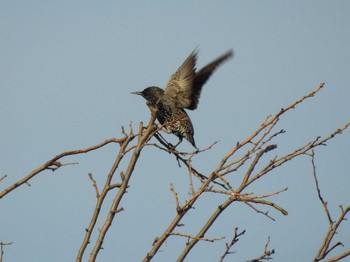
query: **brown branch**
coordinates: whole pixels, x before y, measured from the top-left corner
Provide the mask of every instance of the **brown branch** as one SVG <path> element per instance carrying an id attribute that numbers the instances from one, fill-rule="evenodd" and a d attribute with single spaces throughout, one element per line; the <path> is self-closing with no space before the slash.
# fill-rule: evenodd
<path id="1" fill-rule="evenodd" d="M 258 163 L 258 162 L 263 155 L 264 154 L 278 147 L 276 146 L 278 145 L 270 145 L 272 146 L 267 146 L 266 148 L 259 151 L 255 158 L 250 166 L 250 167 L 246 173 L 244 178 L 243 179 L 242 184 L 247 184 L 248 181 L 254 169 Z"/>
<path id="2" fill-rule="evenodd" d="M 313 261 L 316 262 L 321 260 L 325 258 L 330 252 L 334 250 L 335 247 L 344 245 L 340 242 L 338 242 L 331 247 L 330 248 L 330 244 L 334 237 L 337 232 L 338 228 L 343 221 L 346 220 L 345 217 L 350 210 L 350 206 L 349 205 L 346 209 L 342 210 L 342 212 L 339 218 L 335 223 L 331 223 L 329 224 L 329 228 L 322 244 Z M 331 259 L 327 260 L 328 261 L 337 261 L 344 257 L 350 255 L 350 250 L 348 250 L 343 253 Z"/>
<path id="3" fill-rule="evenodd" d="M 190 165 L 189 159 L 187 159 L 181 156 L 181 154 L 190 154 L 191 156 L 210 149 L 217 143 L 215 142 L 207 148 L 190 153 L 188 152 L 179 152 L 173 149 L 170 144 L 166 144 L 157 134 L 154 134 L 154 136 L 160 143 L 166 147 L 167 148 L 163 148 L 158 145 L 154 144 L 148 144 L 154 146 L 174 155 L 176 157 L 177 161 L 180 161 L 186 165 L 188 169 L 192 172 L 192 174 L 199 178 L 202 182 L 209 179 L 208 177 L 200 173 L 194 168 Z M 211 180 L 211 182 L 220 186 L 226 189 L 227 189 L 225 185 L 216 181 Z"/>
<path id="4" fill-rule="evenodd" d="M 266 127 L 271 126 L 269 125 L 275 126 L 280 116 L 285 113 L 294 108 L 305 100 L 312 97 L 324 87 L 324 83 L 320 83 L 320 85 L 314 90 L 308 94 L 304 96 L 295 102 L 291 104 L 287 107 L 286 108 L 282 108 L 275 116 L 271 117 L 267 117 L 258 129 L 241 143 L 237 143 L 237 145 L 223 158 L 216 171 L 217 172 L 218 172 L 223 169 L 224 166 L 230 157 L 236 153 L 240 148 L 248 144 L 249 143 L 263 131 Z"/>
<path id="5" fill-rule="evenodd" d="M 152 259 L 162 245 L 166 240 L 171 232 L 173 232 L 175 228 L 179 225 L 181 220 L 188 210 L 189 210 L 199 197 L 209 185 L 210 183 L 216 176 L 213 172 L 211 175 L 202 185 L 197 191 L 196 194 L 192 196 L 189 200 L 185 202 L 185 204 L 181 206 L 181 209 L 185 211 L 181 213 L 178 213 L 165 231 L 158 239 L 154 244 L 150 252 L 148 253 L 147 254 L 143 260 L 144 262 L 149 261 Z"/>
<path id="6" fill-rule="evenodd" d="M 128 187 L 129 182 L 137 161 L 141 152 L 144 147 L 154 134 L 155 128 L 154 124 L 156 117 L 156 110 L 150 107 L 152 114 L 151 118 L 145 132 L 143 132 L 143 127 L 142 122 L 139 127 L 138 141 L 130 160 L 127 168 L 124 174 L 124 179 L 118 192 L 113 200 L 110 210 L 100 231 L 97 240 L 88 260 L 91 261 L 95 261 L 98 253 L 101 250 L 103 242 L 107 232 L 111 225 L 113 220 L 116 213 L 122 210 L 119 206 L 120 202 Z M 110 172 L 111 178 L 119 165 L 115 165 Z M 80 259 L 83 257 L 81 255 Z"/>
<path id="7" fill-rule="evenodd" d="M 328 220 L 329 224 L 333 224 L 333 220 L 332 219 L 329 211 L 328 208 L 327 201 L 326 203 L 321 195 L 321 191 L 320 190 L 318 181 L 316 173 L 315 157 L 314 150 L 312 150 L 311 156 L 312 160 L 311 161 L 313 169 L 313 175 L 315 182 L 316 188 L 318 195 L 318 197 L 322 204 L 326 213 Z"/>
<path id="8" fill-rule="evenodd" d="M 254 176 L 248 181 L 246 183 L 242 183 L 240 187 L 240 188 L 236 190 L 240 192 L 256 180 L 273 170 L 278 167 L 291 160 L 300 155 L 307 155 L 309 151 L 316 147 L 323 145 L 328 141 L 333 138 L 337 135 L 341 134 L 344 130 L 348 128 L 350 124 L 350 121 L 347 123 L 342 127 L 337 129 L 332 133 L 328 136 L 323 139 L 320 138 L 322 137 L 317 137 L 314 141 L 310 142 L 291 153 L 280 157 L 272 161 L 264 168 Z"/>
<path id="9" fill-rule="evenodd" d="M 279 194 L 288 190 L 288 188 L 285 188 L 266 195 L 258 196 L 244 195 L 240 194 L 238 200 L 239 200 L 245 203 L 250 202 L 258 204 L 261 204 L 273 207 L 274 208 L 278 211 L 282 213 L 284 215 L 288 215 L 288 213 L 286 210 L 274 203 L 263 199 L 264 198 L 265 198 Z"/>
<path id="10" fill-rule="evenodd" d="M 288 187 L 281 189 L 272 193 L 267 194 L 259 196 L 257 195 L 253 196 L 249 196 L 245 195 L 243 196 L 246 197 L 250 199 L 260 199 L 267 198 L 272 196 L 277 195 L 288 190 Z"/>
<path id="11" fill-rule="evenodd" d="M 110 143 L 124 143 L 122 142 L 126 140 L 126 138 L 119 139 L 113 138 L 105 140 L 105 141 L 93 146 L 83 149 L 75 150 L 64 152 L 56 156 L 38 168 L 29 173 L 29 174 L 22 179 L 12 185 L 4 190 L 0 193 L 0 199 L 18 187 L 24 184 L 27 184 L 29 180 L 33 178 L 35 176 L 43 171 L 48 169 L 52 169 L 52 165 L 57 167 L 55 170 L 61 166 L 62 166 L 58 160 L 62 158 L 67 156 L 85 153 L 95 150 L 104 146 Z"/>
<path id="12" fill-rule="evenodd" d="M 114 184 L 110 184 L 112 185 L 108 186 L 108 190 L 111 190 L 115 188 L 119 188 L 123 185 L 121 183 L 118 183 Z"/>
<path id="13" fill-rule="evenodd" d="M 222 204 L 218 206 L 218 207 L 211 216 L 206 223 L 202 228 L 197 234 L 195 239 L 193 239 L 188 243 L 180 256 L 179 255 L 178 261 L 183 261 L 189 252 L 198 242 L 197 238 L 202 238 L 209 229 L 224 210 L 233 202 L 237 200 L 237 197 L 238 196 L 234 195 L 229 198 Z"/>
<path id="14" fill-rule="evenodd" d="M 266 211 L 264 212 L 258 209 L 251 204 L 247 201 L 242 200 L 243 204 L 244 203 L 258 213 L 263 215 L 272 220 L 273 221 L 275 221 L 275 219 L 268 214 L 268 211 Z"/>
<path id="15" fill-rule="evenodd" d="M 315 157 L 314 151 L 312 151 L 311 155 L 311 161 L 313 169 L 313 175 L 319 200 L 322 204 L 328 220 L 329 226 L 327 233 L 322 244 L 315 257 L 313 261 L 316 262 L 322 260 L 329 254 L 338 246 L 343 246 L 342 242 L 338 242 L 331 246 L 330 246 L 333 239 L 340 225 L 346 219 L 345 217 L 350 210 L 350 205 L 344 209 L 340 205 L 341 213 L 339 218 L 335 223 L 332 219 L 328 207 L 327 202 L 323 199 L 319 185 L 316 172 Z M 350 249 L 341 254 L 332 258 L 326 261 L 338 261 L 343 258 L 350 255 Z"/>
<path id="16" fill-rule="evenodd" d="M 269 251 L 268 246 L 270 242 L 270 238 L 269 236 L 266 245 L 265 243 L 265 247 L 263 253 L 263 254 L 256 258 L 251 260 L 245 261 L 248 262 L 259 262 L 263 260 L 268 260 L 273 259 L 272 256 L 275 252 L 274 249 L 270 250 Z"/>
<path id="17" fill-rule="evenodd" d="M 192 174 L 194 174 L 196 173 L 193 173 L 192 168 L 192 163 L 191 161 L 192 159 L 195 154 L 192 154 L 189 158 L 187 162 L 188 162 L 188 166 L 186 167 L 188 167 L 189 183 L 189 192 L 191 192 L 191 195 L 195 195 L 195 190 L 193 184 L 193 178 Z"/>
<path id="18" fill-rule="evenodd" d="M 305 145 L 302 149 L 285 156 L 278 160 L 281 162 L 274 161 L 270 162 L 265 168 L 256 175 L 250 178 L 251 169 L 252 171 L 256 165 L 258 161 L 253 161 L 245 177 L 247 182 L 242 182 L 241 186 L 236 190 L 238 198 L 240 193 L 246 188 L 253 182 L 269 172 L 275 168 L 299 155 L 306 153 L 311 149 L 318 146 L 323 145 L 327 141 L 347 128 L 350 124 L 350 122 L 341 128 L 340 128 L 335 131 L 329 136 L 322 140 L 317 139 L 314 141 Z M 198 231 L 197 237 L 203 237 L 204 235 L 214 222 L 224 209 L 237 200 L 235 196 L 231 196 L 230 198 L 221 205 L 219 207 L 209 219 L 199 232 Z M 198 241 L 194 239 L 189 243 L 187 244 L 182 254 L 179 259 L 180 261 L 184 259 L 193 247 Z M 287 211 L 275 204 L 271 202 L 260 200 L 255 200 L 256 203 L 264 204 L 269 205 L 275 208 L 283 214 L 286 215 Z M 228 156 L 231 157 L 233 151 L 231 150 L 229 154 L 225 156 L 223 160 L 214 172 L 217 172 L 222 169 L 223 165 L 226 161 Z M 289 110 L 302 101 L 306 98 L 313 95 L 315 91 L 306 96 L 294 103 L 290 107 L 286 108 Z M 283 109 L 274 117 L 276 119 L 285 112 L 288 111 Z M 262 213 L 268 217 L 272 219 L 268 214 L 268 212 L 262 212 L 258 210 L 254 207 L 259 213 Z M 270 148 L 266 148 L 265 153 L 275 148 L 273 144 Z M 241 148 L 242 144 L 237 144 L 236 148 L 238 149 Z M 250 139 L 246 139 L 246 145 L 252 140 Z M 258 160 L 262 156 L 258 155 L 255 160 Z M 264 132 L 263 136 L 266 137 L 268 133 Z M 259 139 L 260 143 L 264 143 L 262 139 Z M 317 90 L 318 90 L 322 87 L 320 86 Z M 273 124 L 273 122 L 269 121 Z"/>
<path id="19" fill-rule="evenodd" d="M 232 165 L 237 163 L 238 167 L 241 167 L 250 157 L 250 155 L 254 153 L 265 143 L 266 139 L 269 141 L 275 136 L 267 136 L 278 121 L 280 116 L 293 108 L 300 103 L 316 94 L 324 85 L 322 82 L 315 90 L 293 103 L 285 109 L 282 108 L 275 116 L 266 118 L 265 120 L 257 130 L 245 140 L 241 143 L 237 143 L 235 147 L 224 157 L 217 167 L 197 191 L 182 207 L 185 213 L 189 210 L 203 192 L 208 191 L 208 187 L 211 182 L 217 178 L 221 178 L 217 174 L 223 175 L 222 170 L 226 176 L 229 172 L 224 169 L 232 166 Z M 251 183 L 272 169 L 270 164 L 263 173 L 261 172 L 251 178 L 250 179 L 251 174 L 247 171 L 247 183 L 242 183 L 240 187 L 224 203 L 220 205 L 208 220 L 196 236 L 198 238 L 202 238 L 224 209 L 237 200 L 237 196 Z M 176 216 L 162 236 L 159 237 L 157 242 L 146 256 L 143 261 L 147 261 L 151 260 L 161 246 L 165 241 L 169 235 L 180 222 L 184 214 L 178 214 Z M 226 164 L 231 157 L 240 149 L 247 145 L 250 145 L 253 144 L 253 148 L 242 157 L 242 162 L 233 162 Z M 181 261 L 186 257 L 188 253 L 198 241 L 196 239 L 192 239 L 186 246 L 178 260 Z M 265 132 L 257 140 L 257 142 L 252 142 L 261 132 Z M 251 171 L 253 171 L 257 161 L 255 161 L 255 165 L 251 166 Z M 237 167 L 229 171 L 232 172 L 238 170 Z M 281 213 L 284 210 L 280 208 Z M 265 148 L 266 152 L 270 151 Z M 227 189 L 226 184 L 224 189 Z M 260 156 L 256 159 L 259 160 Z"/>
<path id="20" fill-rule="evenodd" d="M 205 188 L 205 192 L 217 193 L 217 194 L 230 195 L 228 196 L 234 195 L 234 193 L 230 191 L 220 190 L 214 189 L 211 187 L 206 189 Z"/>
<path id="21" fill-rule="evenodd" d="M 98 187 L 95 179 L 94 179 L 92 174 L 91 173 L 87 174 L 89 175 L 89 177 L 93 184 L 93 186 L 95 190 L 96 194 L 96 197 L 98 200 L 99 196 L 100 196 Z"/>
<path id="22" fill-rule="evenodd" d="M 226 249 L 223 255 L 220 257 L 219 262 L 222 262 L 227 255 L 235 253 L 229 250 L 239 241 L 239 237 L 243 235 L 246 231 L 244 230 L 239 233 L 238 234 L 238 229 L 237 226 L 234 230 L 234 235 L 230 243 L 226 243 Z"/>
<path id="23" fill-rule="evenodd" d="M 168 234 L 171 235 L 172 235 L 185 237 L 191 239 L 196 239 L 198 241 L 202 241 L 213 242 L 224 239 L 226 237 L 216 238 L 211 238 L 213 239 L 205 238 L 199 238 L 195 236 L 192 236 L 188 234 L 184 234 L 179 232 L 172 232 Z"/>
<path id="24" fill-rule="evenodd" d="M 105 198 L 108 192 L 111 188 L 110 187 L 114 173 L 117 169 L 119 165 L 125 154 L 124 153 L 128 145 L 135 136 L 136 135 L 129 135 L 124 138 L 120 143 L 120 147 L 119 152 L 109 173 L 103 189 L 96 203 L 95 209 L 88 227 L 85 231 L 86 231 L 85 236 L 77 255 L 76 261 L 78 262 L 82 261 L 82 258 L 87 246 L 90 242 L 91 235 L 96 224 L 98 218 Z"/>
<path id="25" fill-rule="evenodd" d="M 176 203 L 176 209 L 179 214 L 180 211 L 180 206 L 177 192 L 176 192 L 172 183 L 170 185 L 170 189 L 174 196 Z"/>
<path id="26" fill-rule="evenodd" d="M 57 170 L 59 168 L 63 166 L 72 165 L 76 165 L 80 163 L 76 162 L 72 162 L 64 163 L 62 164 L 61 162 L 57 161 L 53 163 L 52 164 L 52 165 L 46 168 L 49 170 L 53 171 L 53 172 Z"/>
<path id="27" fill-rule="evenodd" d="M 339 261 L 344 258 L 350 255 L 350 250 L 348 250 L 341 254 L 332 258 L 328 259 L 327 262 L 334 262 Z"/>
<path id="28" fill-rule="evenodd" d="M 300 150 L 294 152 L 279 159 L 275 162 L 269 163 L 266 168 L 265 168 L 256 175 L 250 179 L 246 183 L 242 183 L 240 187 L 236 190 L 238 194 L 252 183 L 275 168 L 290 160 L 299 155 L 307 153 L 310 150 L 315 147 L 322 145 L 327 141 L 332 138 L 336 135 L 339 134 L 349 126 L 350 122 L 343 126 L 345 127 L 340 128 L 335 131 L 330 135 L 322 140 L 317 139 L 313 142 L 309 143 Z M 232 196 L 225 202 L 220 206 L 219 210 L 215 211 L 213 215 L 209 218 L 207 222 L 202 228 L 197 235 L 197 237 L 203 237 L 207 231 L 211 226 L 224 209 L 236 200 L 234 196 Z M 194 238 L 185 248 L 183 252 L 180 257 L 180 261 L 184 259 L 193 247 L 197 242 Z M 273 203 L 264 201 L 256 201 L 254 202 L 259 202 L 265 204 L 267 204 L 275 208 L 281 212 L 286 215 L 287 211 Z M 268 212 L 263 212 L 258 210 L 247 202 L 248 206 L 249 205 L 258 212 L 263 214 L 272 219 L 274 219 L 268 215 Z M 258 162 L 253 162 L 254 165 Z"/>

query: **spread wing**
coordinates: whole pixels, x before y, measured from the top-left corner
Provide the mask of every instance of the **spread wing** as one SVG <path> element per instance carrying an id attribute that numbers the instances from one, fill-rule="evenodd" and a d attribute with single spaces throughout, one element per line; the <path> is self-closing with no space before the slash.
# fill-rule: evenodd
<path id="1" fill-rule="evenodd" d="M 193 87 L 195 76 L 195 69 L 198 51 L 194 50 L 187 58 L 183 63 L 171 77 L 169 80 L 165 89 L 164 97 L 174 102 L 176 107 L 181 108 L 185 108 L 189 107 L 192 103 L 192 99 Z"/>
<path id="2" fill-rule="evenodd" d="M 201 92 L 203 86 L 210 77 L 212 73 L 216 70 L 217 67 L 225 61 L 233 56 L 233 50 L 229 50 L 221 56 L 216 59 L 207 65 L 195 74 L 195 77 L 193 83 L 193 88 L 190 90 L 192 91 L 190 99 L 188 99 L 192 102 L 185 108 L 192 110 L 196 109 L 198 105 Z"/>

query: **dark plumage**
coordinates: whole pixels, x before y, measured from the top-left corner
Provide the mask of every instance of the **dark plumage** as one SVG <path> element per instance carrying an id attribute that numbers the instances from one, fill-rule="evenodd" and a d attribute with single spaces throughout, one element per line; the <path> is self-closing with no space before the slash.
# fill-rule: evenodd
<path id="1" fill-rule="evenodd" d="M 165 90 L 155 86 L 149 87 L 140 92 L 132 92 L 135 94 L 143 96 L 151 106 L 157 108 L 157 120 L 163 125 L 167 131 L 173 133 L 180 139 L 179 144 L 184 137 L 196 148 L 194 137 L 194 131 L 191 120 L 184 109 L 188 109 L 193 110 L 197 108 L 202 88 L 211 75 L 220 64 L 233 56 L 233 52 L 232 49 L 216 59 L 197 72 L 195 67 L 198 53 L 195 49 L 171 77 L 167 84 Z"/>

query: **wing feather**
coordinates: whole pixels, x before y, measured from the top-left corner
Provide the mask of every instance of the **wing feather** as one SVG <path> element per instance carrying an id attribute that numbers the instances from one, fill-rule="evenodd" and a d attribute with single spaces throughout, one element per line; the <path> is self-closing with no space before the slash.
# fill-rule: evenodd
<path id="1" fill-rule="evenodd" d="M 191 99 L 191 104 L 186 108 L 192 110 L 193 110 L 197 108 L 198 105 L 201 92 L 203 86 L 220 64 L 221 64 L 225 61 L 233 56 L 233 50 L 230 50 L 225 53 L 207 65 L 199 71 L 196 74 L 194 79 L 192 91 L 190 101 Z"/>
<path id="2" fill-rule="evenodd" d="M 164 96 L 165 101 L 174 106 L 178 108 L 186 108 L 192 110 L 196 109 L 198 105 L 201 92 L 203 86 L 210 77 L 217 67 L 225 61 L 232 57 L 234 53 L 231 49 L 201 69 L 200 71 L 196 72 L 196 64 L 198 52 L 196 48 L 187 58 L 183 63 L 177 70 L 170 78 L 165 89 Z"/>
<path id="3" fill-rule="evenodd" d="M 179 108 L 184 108 L 188 107 L 192 103 L 191 98 L 195 75 L 195 69 L 198 52 L 197 50 L 194 50 L 177 70 L 170 78 L 165 89 L 165 93 L 164 94 L 166 98 L 171 100 L 175 102 L 175 106 Z"/>

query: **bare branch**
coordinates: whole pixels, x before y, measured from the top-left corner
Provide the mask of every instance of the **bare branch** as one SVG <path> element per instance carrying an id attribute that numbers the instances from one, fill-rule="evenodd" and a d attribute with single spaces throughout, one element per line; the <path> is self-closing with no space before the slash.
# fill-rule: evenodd
<path id="1" fill-rule="evenodd" d="M 313 170 L 313 174 L 316 186 L 318 197 L 323 206 L 328 220 L 329 226 L 328 231 L 321 246 L 316 255 L 313 261 L 316 262 L 322 260 L 329 254 L 338 246 L 343 246 L 342 242 L 338 242 L 331 246 L 331 243 L 334 237 L 337 232 L 338 228 L 343 221 L 346 220 L 345 217 L 350 210 L 350 206 L 346 207 L 345 209 L 340 205 L 341 213 L 339 219 L 335 222 L 331 219 L 331 215 L 329 211 L 327 203 L 321 195 L 321 191 L 319 185 L 316 173 L 315 155 L 313 150 L 311 154 L 311 159 Z M 346 256 L 350 255 L 350 249 L 341 254 L 332 258 L 326 261 L 338 261 Z"/>
<path id="2" fill-rule="evenodd" d="M 178 213 L 180 212 L 181 208 L 179 202 L 178 195 L 174 188 L 173 184 L 171 182 L 170 189 L 174 196 L 176 203 L 176 209 Z"/>
<path id="3" fill-rule="evenodd" d="M 186 246 L 178 260 L 183 261 L 187 255 L 199 239 L 203 238 L 207 231 L 226 208 L 234 202 L 243 200 L 254 209 L 270 218 L 269 214 L 256 209 L 252 204 L 261 204 L 271 206 L 286 216 L 288 214 L 286 210 L 272 202 L 257 197 L 245 198 L 240 198 L 246 195 L 241 193 L 255 181 L 284 163 L 291 160 L 299 155 L 306 154 L 312 149 L 323 144 L 327 141 L 347 128 L 350 124 L 350 122 L 343 127 L 338 129 L 330 135 L 322 140 L 319 138 L 286 155 L 279 158 L 276 157 L 266 164 L 266 166 L 259 171 L 254 171 L 259 161 L 264 154 L 276 148 L 276 145 L 266 146 L 265 149 L 260 149 L 278 135 L 285 132 L 283 129 L 271 135 L 270 133 L 276 125 L 282 115 L 294 108 L 300 103 L 316 94 L 325 85 L 322 83 L 315 90 L 290 105 L 286 108 L 282 108 L 275 116 L 266 118 L 259 128 L 251 135 L 241 143 L 237 143 L 229 153 L 227 153 L 217 167 L 192 196 L 191 198 L 182 205 L 182 210 L 187 213 L 203 192 L 221 193 L 229 198 L 221 204 L 210 217 L 202 228 L 197 234 Z M 240 185 L 235 191 L 229 183 L 227 179 L 223 180 L 223 176 L 238 170 L 251 158 L 252 154 L 256 154 L 246 173 Z M 144 259 L 144 261 L 150 261 L 157 251 L 177 225 L 179 224 L 184 214 L 179 212 L 165 232 L 159 237 L 157 242 Z M 218 178 L 224 181 L 225 190 L 230 190 L 231 192 L 216 189 L 209 187 L 209 184 Z M 231 160 L 235 153 L 246 146 L 251 148 L 238 160 Z M 181 156 L 176 155 L 178 160 Z M 183 162 L 186 163 L 186 158 Z"/>
<path id="4" fill-rule="evenodd" d="M 40 167 L 30 173 L 21 180 L 0 193 L 1 198 L 23 184 L 30 185 L 28 181 L 36 175 L 45 170 L 55 171 L 63 166 L 77 164 L 77 162 L 61 163 L 62 158 L 71 155 L 86 153 L 102 147 L 110 143 L 118 143 L 120 148 L 113 164 L 107 176 L 104 186 L 99 188 L 96 181 L 90 172 L 89 177 L 95 190 L 97 200 L 96 205 L 77 256 L 76 261 L 82 261 L 88 245 L 91 241 L 92 232 L 97 230 L 98 237 L 92 248 L 89 261 L 95 261 L 98 254 L 101 249 L 107 233 L 116 215 L 125 210 L 120 203 L 129 186 L 130 179 L 142 150 L 146 146 L 153 146 L 174 156 L 179 166 L 183 164 L 188 168 L 190 195 L 182 205 L 172 182 L 169 187 L 175 199 L 177 213 L 168 227 L 161 236 L 155 238 L 151 249 L 143 261 L 150 261 L 169 237 L 174 236 L 179 236 L 187 239 L 186 246 L 177 261 L 183 261 L 187 255 L 199 241 L 214 242 L 225 238 L 209 238 L 205 236 L 220 215 L 235 202 L 243 202 L 254 211 L 274 220 L 269 214 L 269 210 L 277 211 L 285 215 L 289 214 L 286 210 L 266 198 L 285 192 L 287 188 L 265 194 L 257 194 L 246 190 L 256 181 L 264 177 L 273 170 L 300 155 L 310 155 L 312 159 L 313 172 L 318 196 L 325 210 L 329 224 L 329 229 L 322 245 L 314 261 L 319 261 L 335 251 L 337 247 L 342 246 L 341 242 L 332 243 L 334 236 L 345 217 L 350 210 L 350 206 L 341 209 L 341 214 L 338 220 L 333 222 L 326 201 L 322 198 L 316 174 L 316 166 L 314 160 L 314 148 L 322 145 L 339 134 L 349 126 L 350 122 L 335 131 L 327 137 L 323 138 L 319 137 L 282 156 L 271 156 L 266 162 L 265 155 L 278 147 L 270 142 L 279 135 L 284 134 L 285 130 L 274 131 L 278 122 L 283 115 L 307 99 L 312 97 L 324 87 L 322 82 L 315 90 L 286 107 L 281 109 L 274 116 L 267 116 L 258 128 L 242 142 L 233 145 L 230 151 L 226 153 L 216 168 L 211 172 L 203 174 L 198 172 L 193 166 L 192 160 L 204 151 L 212 149 L 216 142 L 206 148 L 190 152 L 182 152 L 177 150 L 161 136 L 160 132 L 168 123 L 158 126 L 154 124 L 157 111 L 149 104 L 152 115 L 147 127 L 140 123 L 137 134 L 134 134 L 131 122 L 129 135 L 122 126 L 123 139 L 110 139 L 91 147 L 78 150 L 68 151 L 56 156 Z M 196 202 L 206 192 L 220 194 L 220 200 L 224 198 L 223 202 L 219 203 L 214 212 L 210 215 L 196 234 L 192 235 L 179 232 L 174 232 L 175 228 L 181 226 L 181 220 L 189 210 L 193 209 Z M 96 229 L 96 224 L 108 192 L 114 194 L 108 213 L 101 227 Z M 239 232 L 235 227 L 233 239 L 226 245 L 226 249 L 219 261 L 223 261 L 227 255 L 232 253 L 231 249 L 245 231 Z M 268 238 L 263 254 L 249 262 L 273 259 L 274 250 L 267 249 L 271 239 Z M 120 175 L 116 177 L 115 174 L 126 154 L 130 155 L 126 169 L 118 171 Z M 345 252 L 327 261 L 337 261 L 349 255 L 350 251 Z M 149 143 L 153 136 L 160 142 Z M 137 136 L 137 142 L 132 145 L 131 141 Z M 257 208 L 258 204 L 263 205 L 261 210 Z M 3 252 L 1 243 L 1 262 Z M 7 176 L 0 177 L 0 182 Z M 199 184 L 194 176 L 199 180 Z"/>
<path id="5" fill-rule="evenodd" d="M 89 175 L 89 177 L 93 184 L 93 186 L 95 190 L 96 194 L 96 198 L 98 199 L 100 195 L 99 192 L 97 184 L 95 179 L 94 179 L 92 174 L 91 173 L 87 174 Z"/>
<path id="6" fill-rule="evenodd" d="M 83 149 L 75 150 L 64 152 L 56 156 L 38 168 L 29 173 L 29 174 L 22 179 L 12 185 L 4 190 L 0 193 L 0 199 L 18 187 L 26 183 L 32 178 L 43 171 L 47 169 L 51 169 L 52 170 L 51 166 L 56 166 L 57 168 L 55 170 L 61 166 L 62 166 L 58 160 L 64 157 L 71 155 L 73 155 L 85 153 L 95 150 L 104 146 L 110 143 L 121 143 L 127 139 L 125 138 L 120 139 L 112 138 L 105 140 L 105 141 L 93 146 Z M 135 136 L 131 136 L 132 138 Z"/>
<path id="7" fill-rule="evenodd" d="M 270 242 L 270 238 L 269 236 L 266 245 L 265 243 L 265 247 L 263 253 L 263 254 L 256 258 L 251 260 L 245 261 L 248 262 L 261 262 L 263 260 L 268 260 L 273 259 L 272 256 L 275 252 L 274 249 L 270 250 L 269 251 L 268 246 Z"/>
<path id="8" fill-rule="evenodd" d="M 3 175 L 0 179 L 0 182 L 7 177 L 7 175 Z"/>
<path id="9" fill-rule="evenodd" d="M 246 173 L 246 174 L 242 182 L 242 184 L 247 184 L 248 180 L 249 180 L 250 176 L 251 175 L 259 160 L 265 153 L 270 151 L 278 147 L 276 146 L 278 145 L 270 145 L 272 146 L 268 146 L 264 149 L 259 151 L 259 153 L 258 153 L 253 161 L 253 162 L 250 166 L 250 167 Z"/>
<path id="10" fill-rule="evenodd" d="M 206 238 L 199 238 L 195 236 L 192 236 L 188 234 L 184 234 L 179 232 L 171 232 L 173 233 L 169 233 L 169 235 L 172 235 L 185 237 L 191 239 L 196 239 L 198 241 L 202 241 L 213 242 L 224 239 L 226 237 L 214 238 L 210 238 L 212 239 Z"/>
<path id="11" fill-rule="evenodd" d="M 284 209 L 276 204 L 272 202 L 264 200 L 251 198 L 252 199 L 246 198 L 242 198 L 244 199 L 244 203 L 253 202 L 251 203 L 262 204 L 268 206 L 270 206 L 274 208 L 278 211 L 282 213 L 284 215 L 288 215 L 288 212 Z M 257 213 L 261 213 L 263 212 L 259 212 Z"/>
<path id="12" fill-rule="evenodd" d="M 189 159 L 187 159 L 181 156 L 181 154 L 191 155 L 192 156 L 204 151 L 208 150 L 212 148 L 212 146 L 216 144 L 216 142 L 215 142 L 211 145 L 203 150 L 197 151 L 191 153 L 185 152 L 179 152 L 173 149 L 171 145 L 166 143 L 156 134 L 154 134 L 154 136 L 160 143 L 166 147 L 167 148 L 162 148 L 159 146 L 155 144 L 150 144 L 148 145 L 153 145 L 169 153 L 173 154 L 176 158 L 177 161 L 180 161 L 186 165 L 188 169 L 192 172 L 192 174 L 199 178 L 200 180 L 205 181 L 203 180 L 208 180 L 208 177 L 200 173 L 194 168 L 190 165 L 190 163 Z M 226 189 L 227 189 L 225 185 L 213 180 L 211 182 L 220 186 Z"/>
<path id="13" fill-rule="evenodd" d="M 348 250 L 341 254 L 332 258 L 328 259 L 327 262 L 334 262 L 339 261 L 344 258 L 350 255 L 350 250 Z"/>
<path id="14" fill-rule="evenodd" d="M 313 149 L 311 155 L 312 158 L 311 163 L 312 161 L 313 173 L 313 174 L 317 191 L 319 200 L 320 200 L 325 210 L 328 220 L 330 224 L 333 224 L 333 220 L 332 219 L 329 211 L 328 208 L 327 204 L 324 200 L 321 195 L 321 192 L 319 186 L 318 180 L 316 174 L 316 167 L 314 158 L 315 154 Z"/>
<path id="15" fill-rule="evenodd" d="M 0 242 L 0 262 L 3 262 L 4 250 L 4 246 L 11 245 L 14 243 L 12 242 Z"/>
<path id="16" fill-rule="evenodd" d="M 59 168 L 63 166 L 72 165 L 76 165 L 80 163 L 76 162 L 72 162 L 64 163 L 62 164 L 61 162 L 57 161 L 53 163 L 52 162 L 51 166 L 47 167 L 47 169 L 53 171 L 53 172 L 57 170 Z"/>
<path id="17" fill-rule="evenodd" d="M 90 255 L 89 261 L 95 261 L 98 253 L 102 247 L 103 242 L 107 232 L 111 225 L 114 218 L 115 214 L 119 212 L 124 209 L 118 207 L 120 202 L 128 187 L 129 182 L 137 161 L 141 152 L 144 147 L 152 137 L 156 128 L 154 124 L 156 117 L 156 110 L 150 108 L 152 114 L 148 125 L 144 133 L 143 130 L 143 125 L 144 124 L 140 123 L 138 136 L 138 141 L 130 160 L 127 168 L 124 173 L 125 177 L 121 184 L 120 188 L 113 200 L 110 210 L 100 231 L 98 238 L 92 251 Z M 117 160 L 109 175 L 112 178 L 118 166 Z M 81 261 L 82 255 L 85 249 L 85 243 L 86 237 L 84 243 L 84 248 L 82 245 L 82 252 L 79 252 L 77 261 Z M 111 180 L 110 179 L 105 191 L 109 191 L 108 186 Z M 119 157 L 124 154 L 119 154 L 117 158 Z"/>
<path id="18" fill-rule="evenodd" d="M 294 108 L 305 100 L 312 97 L 324 87 L 324 83 L 320 83 L 320 85 L 314 90 L 312 92 L 301 98 L 284 109 L 283 107 L 275 116 L 271 117 L 267 117 L 258 129 L 241 143 L 237 143 L 237 144 L 222 160 L 216 171 L 217 172 L 219 172 L 219 170 L 222 170 L 224 166 L 227 161 L 232 155 L 236 153 L 237 150 L 249 143 L 257 136 L 267 127 L 271 125 L 275 126 L 280 116 L 285 113 Z M 270 131 L 271 129 L 273 127 L 270 127 Z"/>
<path id="19" fill-rule="evenodd" d="M 227 255 L 235 253 L 229 250 L 239 241 L 239 237 L 243 235 L 246 231 L 244 230 L 238 233 L 238 229 L 237 226 L 234 230 L 234 235 L 230 243 L 226 243 L 226 249 L 223 255 L 220 257 L 219 262 L 222 262 Z"/>

